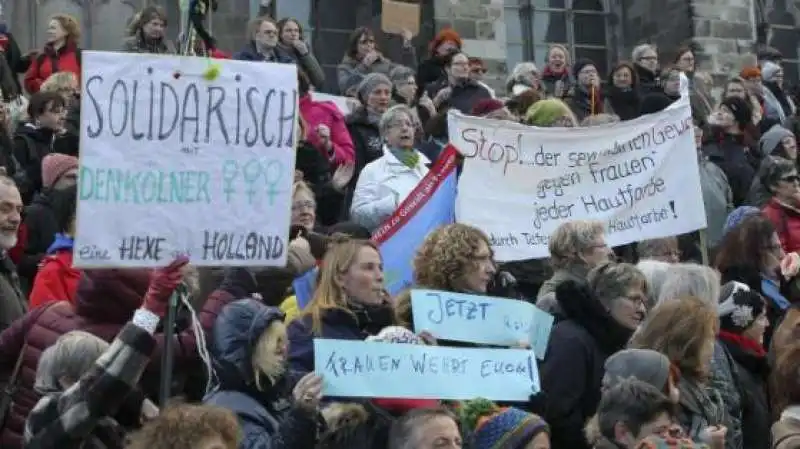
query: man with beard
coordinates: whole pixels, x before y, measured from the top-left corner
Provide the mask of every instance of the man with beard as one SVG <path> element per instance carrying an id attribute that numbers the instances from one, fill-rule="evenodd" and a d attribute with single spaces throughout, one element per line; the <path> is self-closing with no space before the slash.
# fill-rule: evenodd
<path id="1" fill-rule="evenodd" d="M 22 292 L 15 265 L 8 256 L 8 251 L 16 245 L 18 229 L 20 225 L 23 206 L 21 195 L 13 180 L 5 175 L 0 175 L 0 332 L 4 330 L 15 320 L 23 315 L 27 309 L 25 298 Z"/>

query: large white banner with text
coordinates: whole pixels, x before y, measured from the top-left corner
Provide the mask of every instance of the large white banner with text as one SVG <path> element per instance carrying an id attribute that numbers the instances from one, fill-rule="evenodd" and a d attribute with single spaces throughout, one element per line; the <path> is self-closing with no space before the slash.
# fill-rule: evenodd
<path id="1" fill-rule="evenodd" d="M 193 266 L 285 266 L 295 157 L 294 145 L 297 108 L 297 73 L 294 64 L 257 64 L 230 60 L 85 51 L 83 55 L 79 189 L 75 265 L 79 267 L 161 267 L 181 253 L 189 256 Z"/>
<path id="2" fill-rule="evenodd" d="M 489 235 L 497 261 L 510 261 L 548 257 L 548 239 L 558 225 L 567 221 L 583 219 L 601 220 L 606 224 L 607 242 L 613 246 L 689 232 L 706 227 L 691 113 L 688 101 L 683 100 L 663 112 L 616 124 L 585 128 L 536 128 L 507 122 L 470 117 L 454 113 L 449 116 L 450 141 L 465 157 L 463 172 L 459 180 L 456 210 L 456 221 L 478 227 Z"/>

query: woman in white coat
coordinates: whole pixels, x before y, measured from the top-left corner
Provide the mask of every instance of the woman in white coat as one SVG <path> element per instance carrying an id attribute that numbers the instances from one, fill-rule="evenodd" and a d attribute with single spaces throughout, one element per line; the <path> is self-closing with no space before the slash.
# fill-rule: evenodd
<path id="1" fill-rule="evenodd" d="M 358 178 L 351 207 L 351 220 L 373 231 L 389 218 L 399 205 L 414 189 L 427 173 L 430 161 L 421 153 L 414 148 L 415 132 L 416 128 L 412 112 L 406 105 L 397 105 L 387 110 L 381 117 L 379 125 L 381 136 L 384 141 L 383 156 L 365 166 Z"/>

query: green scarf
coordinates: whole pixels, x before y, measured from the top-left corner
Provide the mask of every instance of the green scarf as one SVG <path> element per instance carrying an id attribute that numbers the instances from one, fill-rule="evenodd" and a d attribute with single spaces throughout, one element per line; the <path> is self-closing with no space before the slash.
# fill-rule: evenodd
<path id="1" fill-rule="evenodd" d="M 413 149 L 407 149 L 391 148 L 390 150 L 393 155 L 402 163 L 408 167 L 414 169 L 419 161 L 419 154 Z"/>

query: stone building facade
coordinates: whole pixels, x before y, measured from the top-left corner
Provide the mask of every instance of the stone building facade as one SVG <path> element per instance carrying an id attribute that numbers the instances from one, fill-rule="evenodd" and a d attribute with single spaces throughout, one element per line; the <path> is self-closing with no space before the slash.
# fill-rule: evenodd
<path id="1" fill-rule="evenodd" d="M 518 62 L 532 60 L 542 66 L 547 45 L 551 43 L 566 44 L 574 57 L 591 57 L 605 73 L 612 62 L 629 58 L 631 49 L 639 43 L 648 42 L 658 46 L 664 63 L 668 63 L 679 44 L 692 41 L 701 48 L 698 58 L 701 70 L 712 73 L 719 82 L 739 70 L 743 55 L 750 52 L 756 39 L 757 23 L 768 22 L 773 26 L 768 43 L 781 51 L 787 59 L 787 76 L 797 80 L 800 39 L 796 24 L 800 14 L 800 0 L 415 0 L 421 2 L 422 26 L 417 41 L 420 54 L 427 52 L 425 44 L 441 27 L 454 27 L 464 39 L 466 52 L 485 60 L 489 68 L 489 83 L 501 90 L 508 72 Z M 118 48 L 134 10 L 155 2 L 168 8 L 171 17 L 178 17 L 178 0 L 0 0 L 4 15 L 24 49 L 41 45 L 48 17 L 57 11 L 73 14 L 83 22 L 85 48 L 112 50 Z M 268 10 L 276 17 L 293 16 L 300 20 L 311 36 L 314 49 L 332 79 L 351 32 L 357 26 L 380 27 L 381 0 L 271 0 Z M 260 10 L 262 0 L 221 0 L 219 10 L 212 16 L 211 25 L 222 49 L 235 50 L 244 44 L 247 19 Z M 379 43 L 390 56 L 398 50 L 400 43 L 396 36 L 379 34 Z M 172 35 L 177 35 L 181 26 L 176 19 L 170 25 Z"/>

